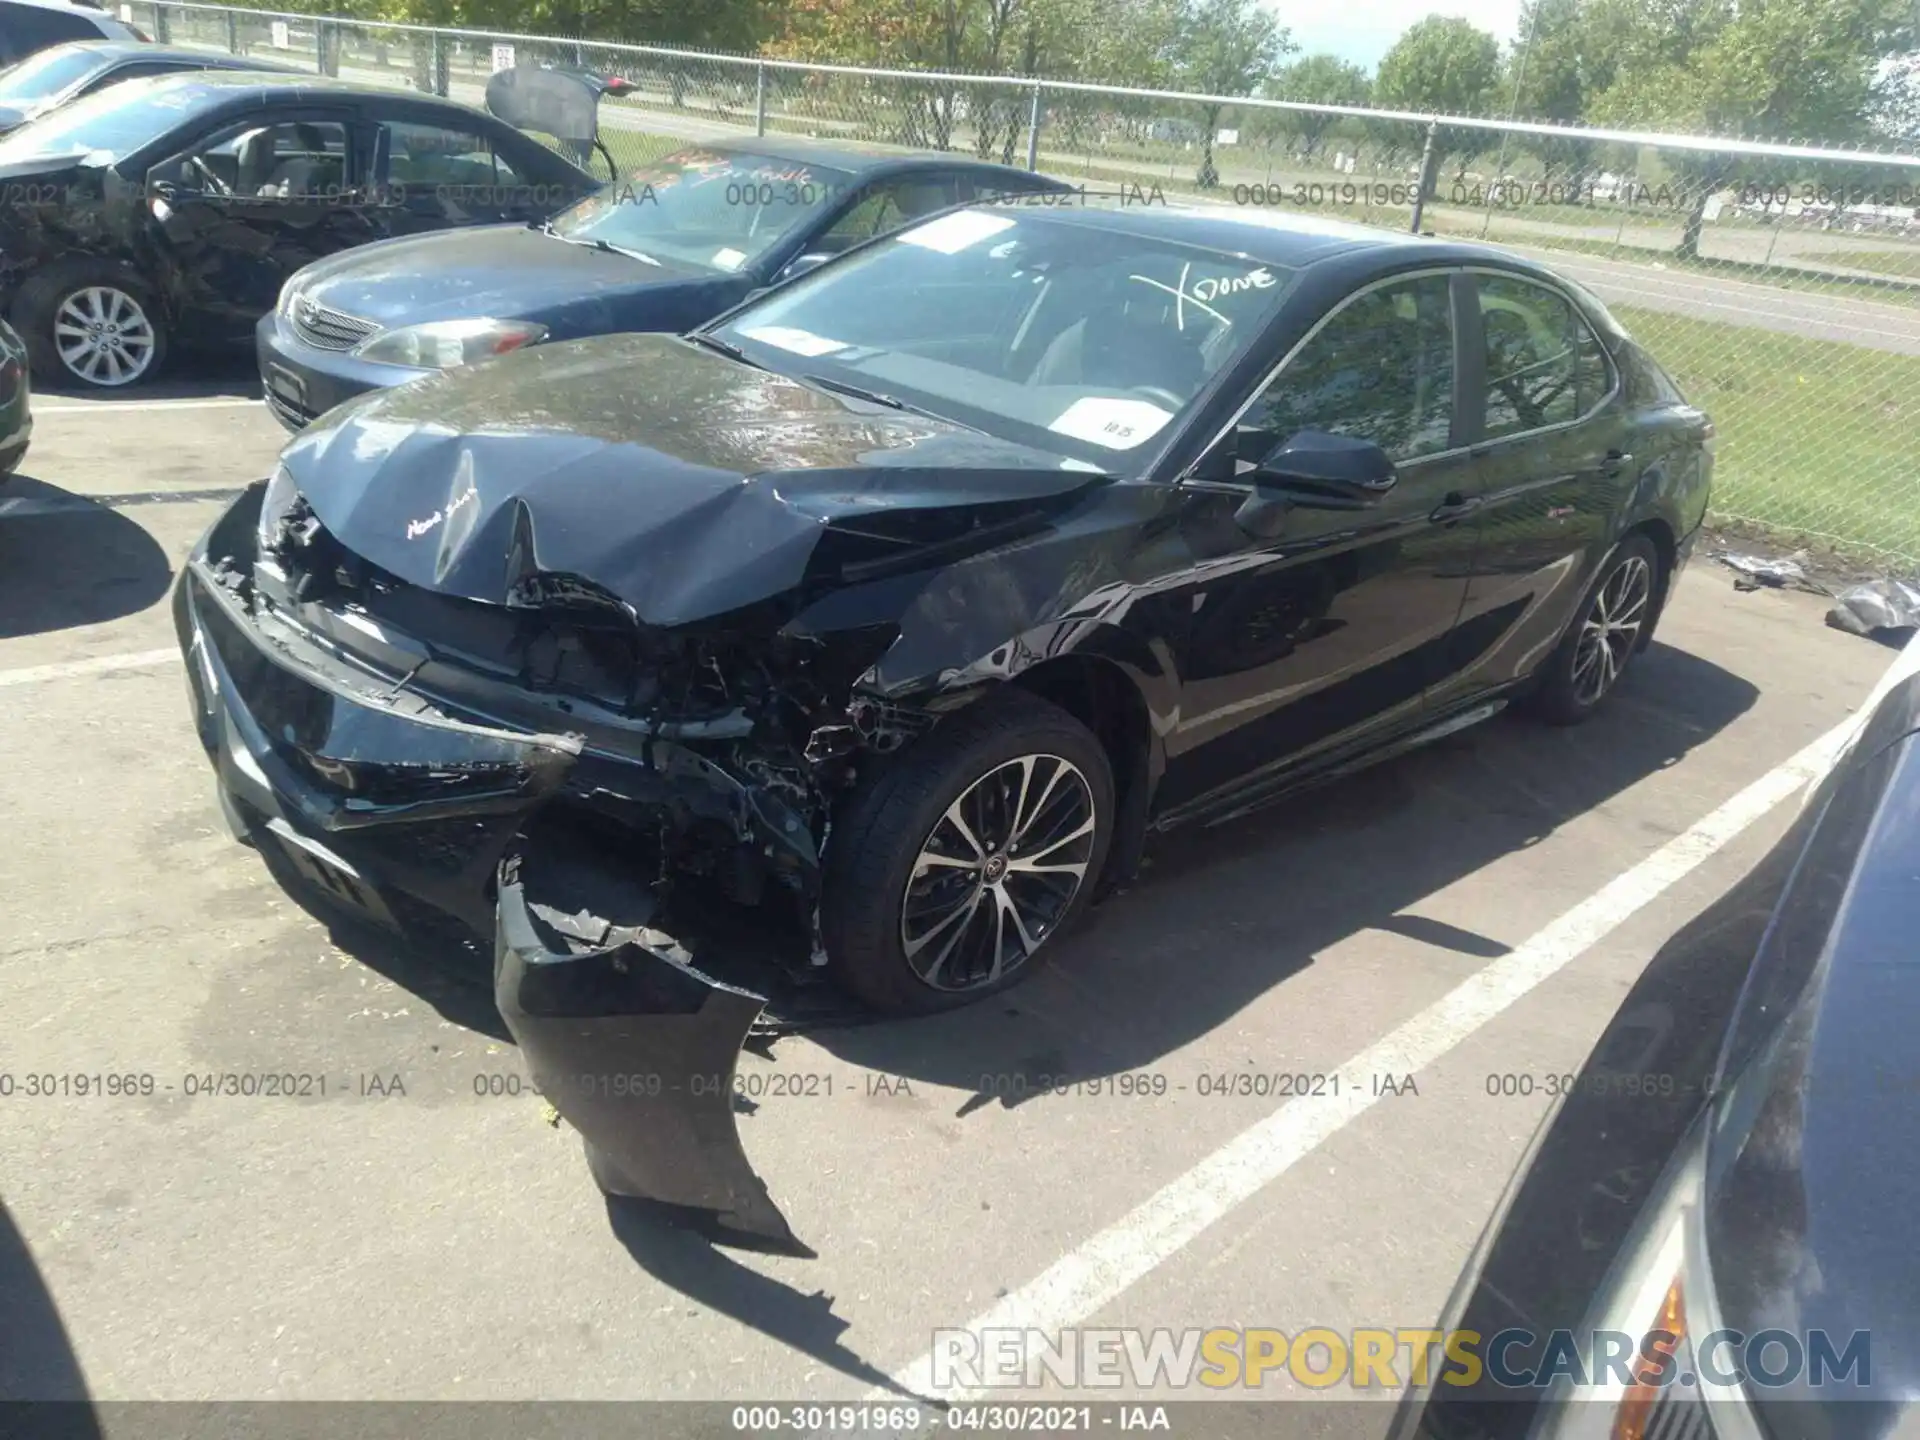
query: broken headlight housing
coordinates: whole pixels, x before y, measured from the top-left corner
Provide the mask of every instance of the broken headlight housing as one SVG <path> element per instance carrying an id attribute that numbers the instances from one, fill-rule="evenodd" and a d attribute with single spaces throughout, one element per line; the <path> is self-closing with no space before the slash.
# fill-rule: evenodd
<path id="1" fill-rule="evenodd" d="M 276 548 L 280 542 L 282 526 L 299 495 L 294 479 L 284 465 L 275 468 L 263 494 L 255 534 L 257 551 L 263 554 Z"/>
<path id="2" fill-rule="evenodd" d="M 479 317 L 467 319 L 433 321 L 384 332 L 362 343 L 353 354 L 366 361 L 424 369 L 444 369 L 496 356 L 545 339 L 547 327 L 531 321 Z"/>

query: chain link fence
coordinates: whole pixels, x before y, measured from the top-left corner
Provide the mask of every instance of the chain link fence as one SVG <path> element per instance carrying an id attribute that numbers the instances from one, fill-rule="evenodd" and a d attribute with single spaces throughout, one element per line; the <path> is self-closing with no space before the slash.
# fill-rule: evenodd
<path id="1" fill-rule="evenodd" d="M 1214 204 L 1319 213 L 1379 226 L 1494 242 L 1547 261 L 1600 296 L 1718 424 L 1715 520 L 1755 525 L 1907 571 L 1920 567 L 1920 157 L 1193 95 L 1014 77 L 876 70 L 558 38 L 417 27 L 142 0 L 120 10 L 157 39 L 304 64 L 343 79 L 433 92 L 479 106 L 488 76 L 507 65 L 581 65 L 629 79 L 638 89 L 602 105 L 603 140 L 622 170 L 722 135 L 782 134 L 993 158 L 1145 204 Z"/>

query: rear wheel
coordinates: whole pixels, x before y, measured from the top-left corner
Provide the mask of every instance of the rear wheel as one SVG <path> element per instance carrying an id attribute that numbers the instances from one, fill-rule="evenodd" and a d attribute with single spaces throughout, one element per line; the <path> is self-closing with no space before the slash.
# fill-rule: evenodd
<path id="1" fill-rule="evenodd" d="M 113 265 L 79 264 L 52 267 L 23 284 L 13 308 L 16 326 L 28 347 L 31 370 L 40 383 L 66 384 L 95 389 L 117 389 L 144 383 L 158 370 L 166 354 L 165 326 L 153 296 L 144 284 Z"/>
<path id="2" fill-rule="evenodd" d="M 857 794 L 832 835 L 821 908 L 822 937 L 832 972 L 857 997 L 889 1013 L 926 1013 L 961 1005 L 1004 988 L 1033 970 L 1057 936 L 1083 910 L 1106 856 L 1113 824 L 1114 794 L 1109 762 L 1097 738 L 1066 712 L 1025 692 L 1008 690 L 949 717 Z"/>
<path id="3" fill-rule="evenodd" d="M 1651 542 L 1641 534 L 1630 535 L 1617 547 L 1582 600 L 1573 623 L 1557 649 L 1542 668 L 1537 686 L 1529 698 L 1529 708 L 1551 724 L 1577 724 L 1592 715 L 1615 689 L 1653 620 L 1660 574 L 1659 556 Z"/>

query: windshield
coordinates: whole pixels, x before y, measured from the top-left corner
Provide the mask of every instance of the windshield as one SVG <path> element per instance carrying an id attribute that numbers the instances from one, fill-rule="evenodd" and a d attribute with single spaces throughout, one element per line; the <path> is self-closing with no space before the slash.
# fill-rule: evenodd
<path id="1" fill-rule="evenodd" d="M 612 245 L 720 271 L 736 271 L 753 262 L 802 222 L 847 195 L 853 179 L 848 172 L 737 151 L 688 149 L 637 170 L 597 192 L 554 219 L 552 232 L 573 240 L 602 240 Z"/>
<path id="2" fill-rule="evenodd" d="M 204 102 L 209 91 L 190 77 L 162 76 L 124 81 L 64 106 L 0 141 L 0 164 L 43 156 L 100 151 L 118 157 L 137 150 L 170 131 Z"/>
<path id="3" fill-rule="evenodd" d="M 778 290 L 713 331 L 773 369 L 858 386 L 986 431 L 1113 471 L 1130 469 L 1127 452 L 1140 450 L 1189 406 L 1212 377 L 1237 358 L 1276 310 L 1295 272 L 1230 253 L 1022 212 L 974 209 L 947 212 Z"/>
<path id="4" fill-rule="evenodd" d="M 57 46 L 39 52 L 0 72 L 0 103 L 25 107 L 56 97 L 98 69 L 103 62 L 98 53 L 84 43 Z"/>

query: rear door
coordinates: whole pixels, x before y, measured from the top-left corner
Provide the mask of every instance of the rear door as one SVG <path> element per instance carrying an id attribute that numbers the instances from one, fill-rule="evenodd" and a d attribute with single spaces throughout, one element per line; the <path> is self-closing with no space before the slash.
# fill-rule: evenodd
<path id="1" fill-rule="evenodd" d="M 484 224 L 525 223 L 546 218 L 577 199 L 584 189 L 572 171 L 536 143 L 510 144 L 483 125 L 414 114 L 376 113 L 365 126 L 373 158 L 373 187 L 385 233 L 394 236 Z"/>
<path id="2" fill-rule="evenodd" d="M 1579 309 L 1565 293 L 1543 281 L 1511 272 L 1482 268 L 1471 273 L 1475 299 L 1463 318 L 1470 357 L 1470 430 L 1475 468 L 1474 557 L 1449 668 L 1454 697 L 1504 684 L 1529 671 L 1559 634 L 1594 572 L 1634 478 L 1629 421 L 1611 359 Z"/>

